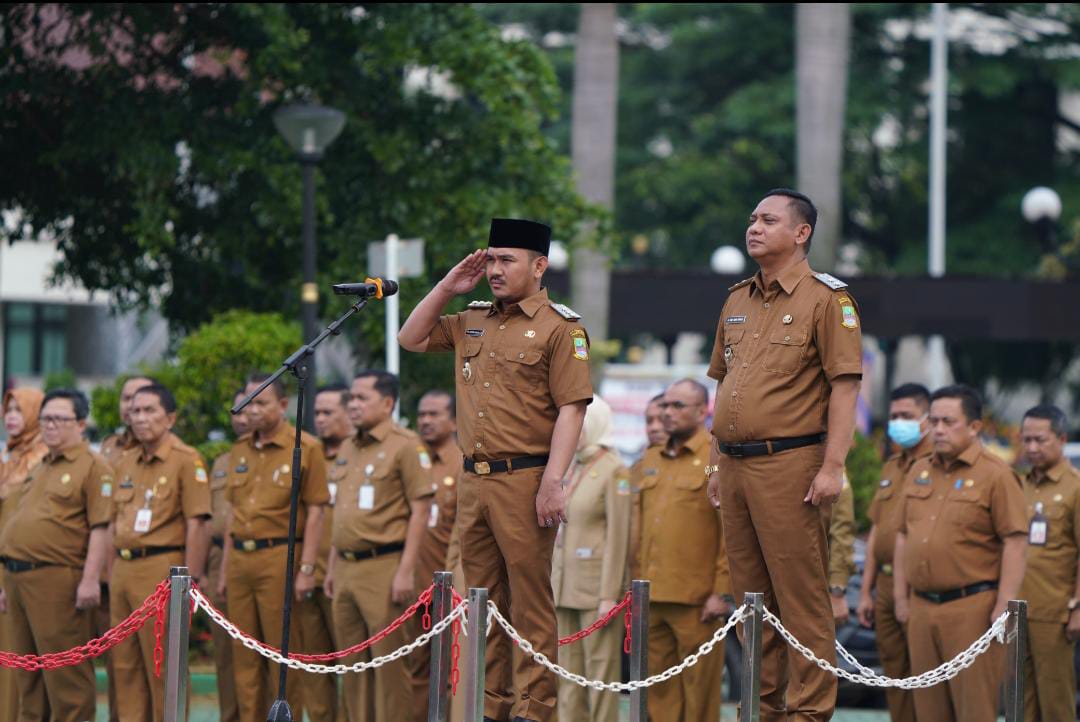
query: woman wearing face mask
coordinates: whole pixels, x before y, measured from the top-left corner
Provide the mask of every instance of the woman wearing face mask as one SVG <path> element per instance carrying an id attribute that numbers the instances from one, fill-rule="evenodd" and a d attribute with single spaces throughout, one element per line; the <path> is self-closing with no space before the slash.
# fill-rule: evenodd
<path id="1" fill-rule="evenodd" d="M 41 437 L 38 416 L 44 395 L 39 389 L 21 388 L 6 392 L 3 399 L 4 423 L 8 439 L 0 464 L 0 530 L 5 525 L 13 512 L 30 470 L 40 462 L 48 451 Z M 0 668 L 0 719 L 11 720 L 18 718 L 18 702 L 14 670 Z M 0 650 L 8 650 L 12 648 L 6 621 L 0 616 Z M 0 577 L 0 613 L 7 613 L 7 605 Z"/>
<path id="2" fill-rule="evenodd" d="M 624 595 L 624 578 L 628 557 L 631 504 L 629 473 L 611 446 L 611 407 L 598 395 L 587 410 L 574 461 L 567 475 L 568 524 L 563 524 L 556 539 L 552 576 L 560 638 L 578 632 L 609 612 Z M 615 681 L 619 679 L 624 626 L 621 617 L 583 640 L 559 649 L 559 663 L 574 672 L 592 679 Z M 618 696 L 560 682 L 558 694 L 559 718 L 566 720 L 600 722 L 618 722 Z"/>

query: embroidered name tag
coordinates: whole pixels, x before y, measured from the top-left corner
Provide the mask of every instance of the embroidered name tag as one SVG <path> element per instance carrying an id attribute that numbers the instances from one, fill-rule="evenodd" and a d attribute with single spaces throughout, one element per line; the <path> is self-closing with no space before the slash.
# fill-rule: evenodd
<path id="1" fill-rule="evenodd" d="M 466 335 L 472 337 L 482 337 L 484 334 L 484 329 L 466 329 Z"/>
<path id="2" fill-rule="evenodd" d="M 744 315 L 740 315 L 738 316 L 730 316 L 725 319 L 725 324 L 744 324 L 748 318 Z"/>

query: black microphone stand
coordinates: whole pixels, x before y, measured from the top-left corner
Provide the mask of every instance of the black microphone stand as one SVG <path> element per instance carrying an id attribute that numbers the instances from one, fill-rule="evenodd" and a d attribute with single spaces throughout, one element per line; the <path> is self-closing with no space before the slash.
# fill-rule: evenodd
<path id="1" fill-rule="evenodd" d="M 281 652 L 283 657 L 289 658 L 289 636 L 294 588 L 294 571 L 296 529 L 301 478 L 301 439 L 305 399 L 307 367 L 303 363 L 328 336 L 341 334 L 340 330 L 345 321 L 363 309 L 369 301 L 369 297 L 361 297 L 345 313 L 327 327 L 312 341 L 304 345 L 282 362 L 282 366 L 255 390 L 230 410 L 233 415 L 237 414 L 264 390 L 287 372 L 291 373 L 298 381 L 298 397 L 292 465 L 287 561 L 285 579 Z M 288 666 L 281 664 L 279 670 L 278 695 L 271 707 L 267 718 L 268 722 L 293 722 L 293 716 L 285 695 Z M 318 540 L 308 540 L 317 545 Z"/>

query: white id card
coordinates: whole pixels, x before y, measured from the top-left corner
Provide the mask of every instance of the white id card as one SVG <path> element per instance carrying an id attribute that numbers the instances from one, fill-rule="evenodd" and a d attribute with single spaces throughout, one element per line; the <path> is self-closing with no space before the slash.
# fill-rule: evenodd
<path id="1" fill-rule="evenodd" d="M 577 548 L 576 551 L 576 557 L 579 559 L 591 559 L 593 556 L 593 550 L 590 548 Z"/>
<path id="2" fill-rule="evenodd" d="M 1047 522 L 1043 520 L 1032 520 L 1029 530 L 1029 544 L 1036 546 L 1045 546 L 1047 542 Z"/>
<path id="3" fill-rule="evenodd" d="M 359 510 L 372 510 L 374 506 L 374 502 L 375 490 L 373 485 L 366 484 L 359 487 Z"/>
<path id="4" fill-rule="evenodd" d="M 134 527 L 134 531 L 137 533 L 147 533 L 150 529 L 152 517 L 152 509 L 144 508 L 137 511 Z"/>
<path id="5" fill-rule="evenodd" d="M 329 498 L 329 504 L 331 507 L 334 506 L 336 499 L 337 487 L 337 483 L 333 482 L 328 482 Z"/>
<path id="6" fill-rule="evenodd" d="M 428 528 L 434 528 L 438 525 L 439 511 L 439 506 L 435 503 L 431 503 L 429 511 Z"/>

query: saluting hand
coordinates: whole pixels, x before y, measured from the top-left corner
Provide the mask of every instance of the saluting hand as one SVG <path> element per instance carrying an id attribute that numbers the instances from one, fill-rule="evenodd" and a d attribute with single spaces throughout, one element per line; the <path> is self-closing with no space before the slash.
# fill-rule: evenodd
<path id="1" fill-rule="evenodd" d="M 815 477 L 803 501 L 817 506 L 834 503 L 839 497 L 842 490 L 842 480 L 843 472 L 842 468 L 834 471 L 822 467 Z"/>
<path id="2" fill-rule="evenodd" d="M 447 291 L 455 295 L 461 295 L 471 292 L 485 275 L 487 262 L 487 251 L 478 249 L 467 256 L 454 267 L 447 274 L 438 285 Z"/>
<path id="3" fill-rule="evenodd" d="M 555 527 L 567 521 L 565 492 L 561 480 L 549 480 L 545 478 L 541 482 L 536 499 L 537 522 L 540 527 Z"/>

